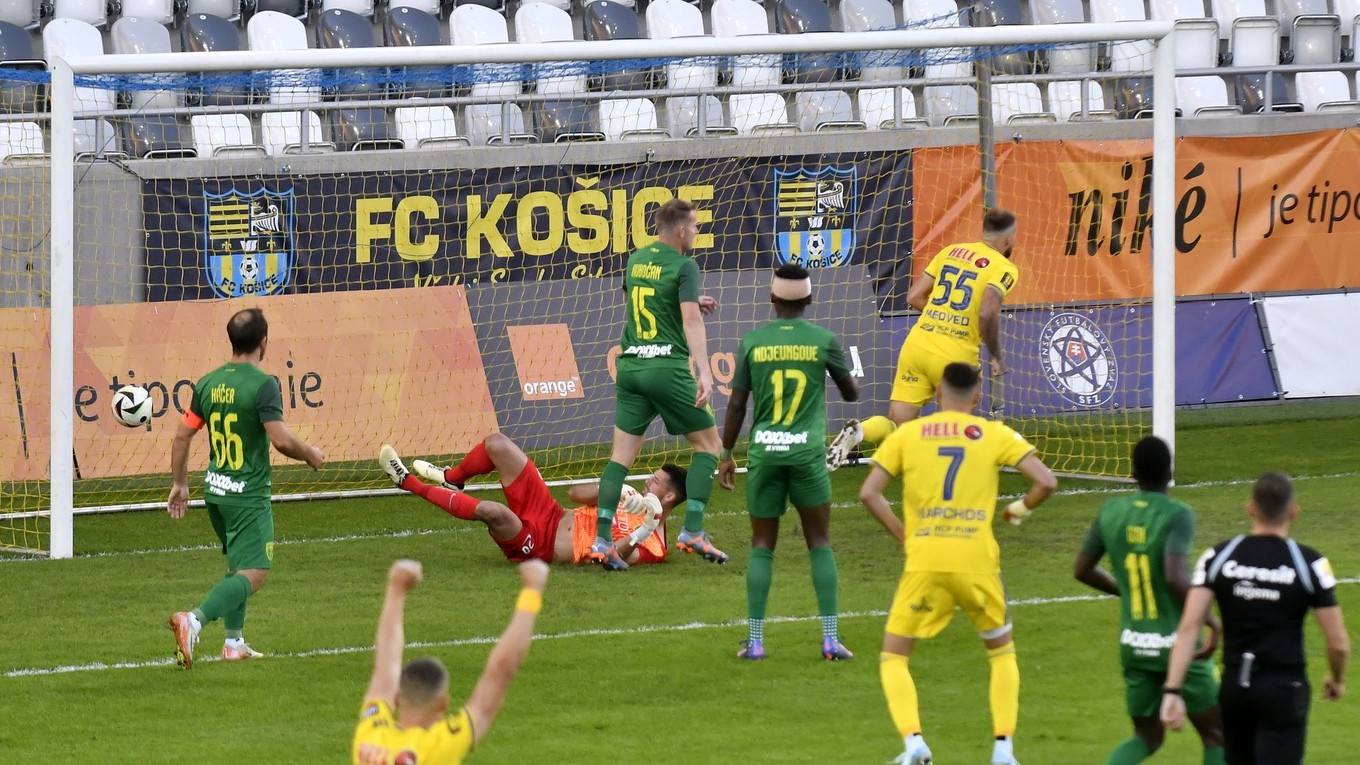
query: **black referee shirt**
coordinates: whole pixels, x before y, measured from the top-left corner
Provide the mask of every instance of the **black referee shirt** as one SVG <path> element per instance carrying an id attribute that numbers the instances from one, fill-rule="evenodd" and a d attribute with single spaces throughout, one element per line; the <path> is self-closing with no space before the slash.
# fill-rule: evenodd
<path id="1" fill-rule="evenodd" d="M 1328 561 L 1316 551 L 1293 540 L 1271 535 L 1243 535 L 1219 544 L 1205 552 L 1199 560 L 1192 578 L 1192 585 L 1209 587 L 1214 593 L 1223 623 L 1224 664 L 1241 665 L 1243 653 L 1254 653 L 1256 667 L 1301 668 L 1305 666 L 1303 622 L 1309 608 L 1336 607 L 1335 579 Z"/>

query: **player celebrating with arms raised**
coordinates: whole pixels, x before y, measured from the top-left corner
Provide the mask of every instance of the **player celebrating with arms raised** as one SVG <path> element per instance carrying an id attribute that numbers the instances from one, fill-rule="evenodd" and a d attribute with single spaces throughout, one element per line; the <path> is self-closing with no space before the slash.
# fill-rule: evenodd
<path id="1" fill-rule="evenodd" d="M 676 547 L 722 565 L 729 556 L 714 546 L 703 529 L 704 511 L 711 493 L 721 445 L 710 401 L 713 385 L 703 316 L 718 309 L 715 299 L 700 296 L 700 273 L 697 265 L 688 255 L 699 233 L 694 205 L 677 197 L 658 207 L 655 217 L 658 241 L 629 255 L 624 274 L 627 314 L 617 366 L 615 428 L 610 460 L 603 470 L 600 483 L 596 536 L 590 557 L 611 570 L 626 570 L 628 566 L 611 540 L 612 520 L 625 479 L 644 443 L 646 429 L 659 414 L 670 434 L 684 434 L 695 450 L 686 480 L 687 507 Z M 697 379 L 689 372 L 691 357 L 696 360 Z"/>
<path id="2" fill-rule="evenodd" d="M 931 765 L 932 756 L 922 736 L 917 691 L 907 665 L 916 640 L 933 638 L 947 626 L 957 605 L 970 619 L 986 646 L 991 670 L 989 697 L 995 736 L 992 765 L 1015 765 L 1011 744 L 1018 720 L 1019 674 L 1005 594 L 1000 575 L 999 549 L 991 527 L 998 490 L 998 468 L 1012 466 L 1032 480 L 1025 496 L 1008 504 L 1002 516 L 1017 525 L 1056 489 L 1056 478 L 1022 436 L 1002 423 L 971 415 L 982 396 L 979 370 L 959 362 L 944 367 L 940 392 L 941 411 L 898 429 L 876 450 L 873 466 L 860 491 L 860 499 L 879 522 L 906 547 L 906 566 L 889 612 L 879 670 L 891 716 L 906 746 L 898 761 L 906 765 Z M 894 513 L 883 493 L 893 477 L 901 475 L 905 524 Z"/>
<path id="3" fill-rule="evenodd" d="M 846 401 L 856 401 L 859 392 L 834 333 L 801 318 L 811 300 L 811 282 L 807 270 L 795 264 L 784 264 L 774 274 L 770 297 L 778 318 L 742 337 L 725 420 L 719 478 L 722 487 L 732 490 L 736 466 L 730 455 L 745 419 L 748 399 L 754 392 L 755 403 L 746 487 L 752 530 L 752 550 L 747 568 L 748 638 L 737 657 L 752 660 L 764 659 L 764 626 L 780 520 L 791 501 L 802 522 L 823 631 L 822 656 L 830 661 L 853 658 L 838 637 L 838 572 L 829 540 L 831 477 L 822 467 L 825 438 L 825 378 L 829 372 Z"/>
<path id="4" fill-rule="evenodd" d="M 227 559 L 227 574 L 192 611 L 174 613 L 167 624 L 175 634 L 177 663 L 186 670 L 192 668 L 194 650 L 202 626 L 222 618 L 227 632 L 221 656 L 226 662 L 262 656 L 247 645 L 242 635 L 248 598 L 261 588 L 272 566 L 275 533 L 272 512 L 270 445 L 288 457 L 305 462 L 315 471 L 325 462 L 323 454 L 294 435 L 284 423 L 279 379 L 259 369 L 268 345 L 268 325 L 261 309 L 251 308 L 236 312 L 228 322 L 227 331 L 233 354 L 230 361 L 205 375 L 195 386 L 193 396 L 173 439 L 171 461 L 172 487 L 166 504 L 171 518 L 181 519 L 187 511 L 189 496 L 187 472 L 191 441 L 206 424 L 210 433 L 210 457 L 205 479 L 205 504 L 209 518 Z"/>
<path id="5" fill-rule="evenodd" d="M 990 209 L 984 214 L 982 241 L 952 244 L 939 251 L 908 290 L 908 304 L 921 313 L 900 350 L 887 417 L 876 415 L 863 421 L 849 420 L 827 450 L 826 465 L 833 471 L 846 463 L 852 451 L 863 441 L 881 444 L 898 425 L 916 418 L 938 389 L 945 365 L 956 362 L 978 365 L 981 345 L 987 345 L 991 377 L 996 379 L 1005 373 L 1000 342 L 1000 315 L 1002 303 L 1018 281 L 1018 268 L 1009 260 L 1016 240 L 1017 216 L 1004 209 Z"/>
<path id="6" fill-rule="evenodd" d="M 1131 495 L 1114 498 L 1104 504 L 1086 537 L 1074 567 L 1075 578 L 1095 589 L 1120 597 L 1121 629 L 1120 652 L 1128 711 L 1136 734 L 1118 745 L 1108 758 L 1105 765 L 1133 765 L 1144 761 L 1162 746 L 1166 730 L 1158 717 L 1170 650 L 1190 585 L 1190 555 L 1195 523 L 1192 509 L 1166 495 L 1172 476 L 1172 457 L 1166 441 L 1149 435 L 1138 442 L 1132 452 L 1133 475 L 1140 489 Z M 1213 664 L 1205 659 L 1213 653 L 1219 626 L 1216 618 L 1210 618 L 1211 636 L 1191 666 L 1183 691 L 1204 747 L 1204 765 L 1224 765 L 1222 721 L 1217 701 L 1219 688 Z M 1096 565 L 1107 554 L 1115 571 L 1114 577 Z"/>

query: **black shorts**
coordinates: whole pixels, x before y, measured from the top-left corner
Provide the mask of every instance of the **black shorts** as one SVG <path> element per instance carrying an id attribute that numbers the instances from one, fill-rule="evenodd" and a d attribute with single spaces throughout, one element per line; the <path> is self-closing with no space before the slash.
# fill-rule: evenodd
<path id="1" fill-rule="evenodd" d="M 1225 739 L 1225 758 L 1228 765 L 1301 765 L 1304 757 L 1307 720 L 1310 706 L 1311 690 L 1303 669 L 1280 669 L 1256 668 L 1247 687 L 1241 685 L 1238 665 L 1226 665 L 1222 676 L 1219 696 Z"/>

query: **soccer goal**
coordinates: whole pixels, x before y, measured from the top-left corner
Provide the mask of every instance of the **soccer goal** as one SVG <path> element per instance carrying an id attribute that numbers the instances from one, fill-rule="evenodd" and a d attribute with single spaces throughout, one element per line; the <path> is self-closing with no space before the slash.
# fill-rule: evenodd
<path id="1" fill-rule="evenodd" d="M 715 36 L 685 37 L 698 15 L 658 1 L 645 16 L 650 38 L 477 46 L 509 36 L 510 22 L 475 5 L 458 6 L 446 21 L 454 45 L 53 57 L 46 73 L 7 68 L 0 76 L 17 138 L 29 141 L 0 168 L 0 295 L 11 370 L 0 426 L 9 447 L 0 502 L 0 547 L 65 557 L 73 553 L 73 514 L 162 505 L 171 436 L 196 379 L 229 356 L 224 322 L 239 307 L 263 306 L 271 325 L 267 370 L 279 377 L 287 423 L 329 456 L 319 474 L 279 461 L 272 487 L 277 498 L 334 497 L 389 489 L 373 460 L 379 443 L 393 442 L 405 455 L 447 459 L 499 429 L 528 448 L 549 479 L 595 476 L 607 455 L 613 405 L 611 380 L 622 306 L 618 275 L 628 252 L 651 241 L 650 214 L 673 196 L 699 205 L 704 289 L 723 305 L 707 325 L 720 419 L 738 336 L 769 317 L 768 270 L 793 260 L 816 270 L 813 318 L 838 332 L 869 395 L 860 405 L 830 404 L 832 420 L 886 407 L 908 279 L 938 247 L 976 239 L 983 206 L 997 204 L 1020 213 L 1020 279 L 1002 329 L 1012 371 L 986 404 L 1039 443 L 1048 462 L 1066 473 L 1124 477 L 1129 444 L 1148 428 L 1172 438 L 1174 253 L 1173 220 L 1174 92 L 1169 22 L 981 27 L 955 14 L 888 31 L 842 13 L 844 33 L 768 34 L 762 16 L 710 18 Z M 125 429 L 108 416 L 111 391 L 128 382 L 148 388 L 155 407 L 149 428 Z M 519 43 L 570 38 L 544 4 L 526 4 L 512 20 Z M 391 8 L 380 22 L 385 38 L 418 39 L 414 10 Z M 684 459 L 683 441 L 659 436 L 637 466 Z M 329 12 L 308 23 L 329 25 L 320 39 L 343 41 L 349 18 Z M 207 436 L 199 436 L 190 470 L 204 468 Z"/>

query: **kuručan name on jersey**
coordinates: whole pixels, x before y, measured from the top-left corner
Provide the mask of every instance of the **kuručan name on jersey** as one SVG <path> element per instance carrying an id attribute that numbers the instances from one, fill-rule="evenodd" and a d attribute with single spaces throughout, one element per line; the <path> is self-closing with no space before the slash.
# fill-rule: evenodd
<path id="1" fill-rule="evenodd" d="M 793 361 L 814 362 L 818 360 L 818 353 L 819 347 L 814 345 L 771 345 L 767 346 L 757 346 L 752 350 L 753 362 L 757 363 L 768 362 Z"/>
<path id="2" fill-rule="evenodd" d="M 662 266 L 654 264 L 638 263 L 632 267 L 630 275 L 634 278 L 648 280 L 656 280 L 661 278 L 662 272 Z"/>

